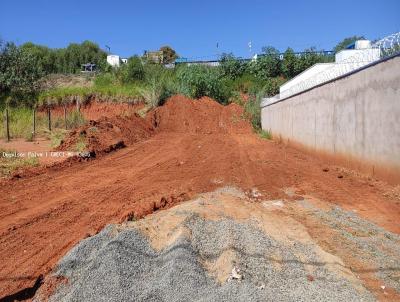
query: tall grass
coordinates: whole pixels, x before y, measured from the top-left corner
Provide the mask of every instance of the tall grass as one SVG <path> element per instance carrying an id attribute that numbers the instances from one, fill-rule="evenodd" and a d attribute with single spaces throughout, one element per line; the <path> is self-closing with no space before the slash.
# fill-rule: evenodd
<path id="1" fill-rule="evenodd" d="M 32 139 L 33 125 L 33 113 L 32 109 L 25 107 L 18 107 L 16 108 L 9 108 L 9 130 L 11 138 L 24 138 L 28 140 Z M 0 134 L 1 137 L 6 138 L 5 113 L 5 109 L 1 109 Z M 41 130 L 46 127 L 46 118 L 40 116 L 36 116 L 36 129 Z"/>
<path id="2" fill-rule="evenodd" d="M 23 107 L 17 107 L 15 108 L 9 108 L 9 130 L 11 138 L 23 138 L 27 140 L 32 140 L 33 128 L 33 111 L 31 108 Z M 49 136 L 48 123 L 48 119 L 46 115 L 37 113 L 36 116 L 36 135 L 41 136 Z M 85 119 L 81 113 L 75 110 L 67 113 L 67 128 L 70 129 L 77 127 L 85 123 Z M 65 129 L 65 122 L 63 117 L 52 117 L 52 130 Z M 0 115 L 0 138 L 6 138 L 6 131 L 4 114 L 5 110 L 3 108 Z"/>
<path id="3" fill-rule="evenodd" d="M 141 99 L 141 95 L 139 91 L 139 85 L 133 83 L 127 84 L 102 84 L 96 84 L 92 87 L 62 87 L 51 89 L 40 94 L 38 100 L 38 105 L 58 105 L 72 103 L 77 101 L 80 103 L 84 103 L 92 98 L 96 98 L 100 100 L 116 102 L 137 102 Z"/>

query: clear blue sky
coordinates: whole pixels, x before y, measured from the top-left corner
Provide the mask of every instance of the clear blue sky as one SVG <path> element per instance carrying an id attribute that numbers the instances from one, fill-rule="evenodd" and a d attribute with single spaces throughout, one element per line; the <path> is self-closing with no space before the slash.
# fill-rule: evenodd
<path id="1" fill-rule="evenodd" d="M 97 0 L 51 0 L 0 0 L 0 37 L 4 40 L 13 41 L 19 44 L 29 41 L 51 47 L 64 47 L 71 42 L 80 42 L 87 39 L 97 42 L 103 49 L 105 44 L 111 46 L 111 51 L 124 57 L 142 53 L 145 49 L 154 50 L 165 44 L 171 45 L 181 56 L 188 57 L 211 56 L 223 52 L 232 52 L 236 55 L 245 57 L 249 56 L 248 42 L 252 41 L 253 52 L 259 52 L 262 46 L 272 45 L 283 51 L 289 46 L 298 51 L 314 45 L 319 49 L 330 50 L 342 38 L 356 34 L 372 39 L 384 36 L 400 30 L 400 0 L 367 0 L 311 1 L 224 0 L 169 1 L 149 0 L 134 1 L 112 0 L 107 1 Z M 218 41 L 219 49 L 215 49 Z"/>

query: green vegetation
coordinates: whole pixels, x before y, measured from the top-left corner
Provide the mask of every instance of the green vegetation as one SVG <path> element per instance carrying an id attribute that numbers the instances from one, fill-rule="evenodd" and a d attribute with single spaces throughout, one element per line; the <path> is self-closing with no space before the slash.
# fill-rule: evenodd
<path id="1" fill-rule="evenodd" d="M 18 107 L 9 107 L 9 120 L 10 134 L 11 138 L 24 138 L 28 141 L 33 141 L 33 108 L 18 106 Z M 45 112 L 36 111 L 36 135 L 43 136 L 48 136 L 52 139 L 48 129 L 48 119 Z M 82 125 L 86 122 L 82 114 L 76 110 L 67 111 L 66 122 L 67 120 L 67 129 L 71 129 Z M 52 115 L 52 128 L 54 132 L 65 130 L 65 121 L 63 116 L 56 116 Z M 0 108 L 0 137 L 6 138 L 6 134 L 4 113 L 4 109 Z"/>
<path id="2" fill-rule="evenodd" d="M 39 163 L 38 159 L 35 157 L 26 158 L 17 156 L 17 155 L 16 151 L 12 150 L 0 149 L 0 177 L 8 176 L 10 175 L 15 171 L 21 168 L 26 167 L 33 166 L 37 166 Z"/>
<path id="3" fill-rule="evenodd" d="M 74 73 L 80 71 L 82 64 L 91 63 L 96 64 L 100 70 L 105 70 L 106 66 L 106 52 L 100 49 L 100 48 L 97 44 L 90 41 L 85 41 L 80 44 L 76 43 L 71 43 L 67 48 L 53 49 L 39 45 L 34 44 L 30 42 L 24 44 L 20 46 L 21 51 L 28 54 L 33 57 L 36 64 L 36 68 L 45 74 L 58 73 Z"/>
<path id="4" fill-rule="evenodd" d="M 362 40 L 366 38 L 363 36 L 359 36 L 355 35 L 355 36 L 348 37 L 344 39 L 336 45 L 334 49 L 335 53 L 340 51 L 344 49 L 350 44 L 358 40 Z"/>
<path id="5" fill-rule="evenodd" d="M 258 133 L 261 138 L 265 139 L 270 140 L 272 139 L 272 135 L 270 131 L 263 130 L 259 130 Z"/>
<path id="6" fill-rule="evenodd" d="M 76 143 L 75 147 L 75 151 L 78 152 L 84 152 L 86 149 L 85 137 L 82 135 L 81 135 Z"/>
<path id="7" fill-rule="evenodd" d="M 56 148 L 56 147 L 60 146 L 65 136 L 67 130 L 57 129 L 56 130 L 49 133 L 49 137 L 51 142 L 51 146 L 52 148 Z"/>
<path id="8" fill-rule="evenodd" d="M 174 94 L 183 94 L 191 98 L 210 97 L 223 104 L 234 102 L 244 106 L 247 115 L 256 130 L 260 128 L 260 110 L 259 105 L 262 97 L 276 95 L 283 83 L 316 63 L 330 61 L 334 58 L 321 55 L 312 48 L 307 49 L 300 55 L 296 55 L 291 48 L 286 49 L 282 59 L 277 48 L 269 46 L 263 48 L 263 53 L 255 60 L 248 61 L 236 57 L 232 54 L 222 54 L 219 67 L 214 67 L 199 65 L 178 65 L 172 70 L 138 56 L 132 56 L 117 69 L 106 64 L 106 53 L 100 49 L 98 45 L 88 40 L 80 44 L 73 43 L 62 49 L 52 49 L 31 43 L 26 43 L 18 47 L 11 43 L 0 43 L 0 111 L 10 107 L 10 132 L 13 137 L 24 137 L 28 140 L 32 139 L 32 109 L 57 105 L 64 106 L 77 103 L 82 104 L 92 99 L 120 102 L 133 102 L 144 101 L 147 105 L 142 115 L 149 109 L 163 104 L 166 99 Z M 78 72 L 83 64 L 89 62 L 97 64 L 99 72 L 91 78 L 84 78 L 84 85 L 80 82 L 70 85 L 55 85 L 50 78 L 52 73 L 69 74 Z M 159 48 L 163 55 L 163 63 L 172 63 L 178 55 L 169 45 Z M 68 113 L 67 128 L 78 126 L 85 121 L 77 111 Z M 37 133 L 47 128 L 47 116 L 37 115 Z M 64 118 L 55 118 L 51 121 L 55 128 L 65 128 Z M 338 44 L 337 49 L 358 37 L 351 37 Z M 3 116 L 1 115 L 0 135 L 5 136 Z M 244 101 L 244 96 L 249 101 Z"/>
<path id="9" fill-rule="evenodd" d="M 231 95 L 231 91 L 227 81 L 224 77 L 222 77 L 219 69 L 211 67 L 198 65 L 193 65 L 191 66 L 182 66 L 178 68 L 176 76 L 179 85 L 177 92 L 192 98 L 199 98 L 203 96 L 208 96 L 216 100 L 221 103 L 226 103 Z"/>

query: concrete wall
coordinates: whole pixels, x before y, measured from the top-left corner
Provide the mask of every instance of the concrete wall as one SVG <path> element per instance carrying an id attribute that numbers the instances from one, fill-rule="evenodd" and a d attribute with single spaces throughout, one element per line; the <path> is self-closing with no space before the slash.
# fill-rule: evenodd
<path id="1" fill-rule="evenodd" d="M 342 163 L 353 162 L 371 172 L 400 183 L 400 56 L 396 56 L 336 80 L 272 104 L 262 108 L 262 129 L 270 130 L 275 137 L 281 137 L 289 142 L 298 143 L 314 151 L 319 151 L 333 158 L 340 159 Z"/>
<path id="2" fill-rule="evenodd" d="M 289 90 L 300 83 L 301 83 L 310 79 L 311 78 L 316 76 L 325 70 L 332 67 L 336 63 L 317 63 L 304 71 L 289 81 L 280 86 L 280 97 L 283 98 L 289 96 L 290 94 L 286 94 Z"/>

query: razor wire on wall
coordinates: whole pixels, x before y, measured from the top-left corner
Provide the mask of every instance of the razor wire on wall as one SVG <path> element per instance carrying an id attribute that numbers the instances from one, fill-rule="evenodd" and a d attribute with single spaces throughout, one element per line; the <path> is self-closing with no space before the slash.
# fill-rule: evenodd
<path id="1" fill-rule="evenodd" d="M 326 69 L 313 75 L 309 78 L 307 78 L 287 89 L 282 89 L 279 96 L 279 99 L 285 98 L 324 83 L 353 71 L 380 59 L 400 53 L 400 32 L 388 36 L 374 43 L 369 47 L 365 49 L 355 50 L 355 53 L 347 58 L 331 64 L 332 66 L 327 65 Z M 270 102 L 274 102 L 272 98 Z"/>

